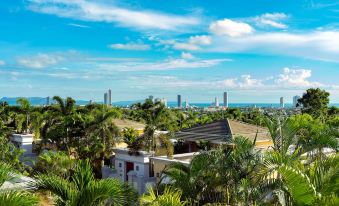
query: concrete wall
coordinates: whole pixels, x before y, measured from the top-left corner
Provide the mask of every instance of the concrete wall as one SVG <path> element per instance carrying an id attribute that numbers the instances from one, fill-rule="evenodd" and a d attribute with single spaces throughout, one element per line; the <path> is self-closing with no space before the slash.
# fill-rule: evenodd
<path id="1" fill-rule="evenodd" d="M 189 165 L 190 160 L 192 159 L 194 155 L 199 154 L 197 153 L 185 153 L 183 154 L 178 154 L 173 156 L 173 159 L 169 159 L 165 156 L 156 157 L 152 157 L 151 160 L 153 162 L 154 166 L 154 175 L 156 178 L 157 183 L 160 180 L 163 170 L 169 165 L 173 163 L 178 162 L 187 165 Z"/>
<path id="2" fill-rule="evenodd" d="M 13 134 L 11 138 L 11 141 L 16 145 L 18 145 L 19 149 L 21 149 L 25 150 L 24 155 L 27 154 L 32 154 L 33 140 L 33 134 Z"/>

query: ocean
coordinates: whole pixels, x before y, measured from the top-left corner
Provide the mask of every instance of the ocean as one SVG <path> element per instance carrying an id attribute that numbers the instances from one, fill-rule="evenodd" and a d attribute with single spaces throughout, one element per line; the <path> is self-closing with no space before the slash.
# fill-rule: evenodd
<path id="1" fill-rule="evenodd" d="M 280 108 L 280 104 L 278 103 L 229 103 L 229 107 L 232 108 L 246 108 L 250 107 L 267 108 Z M 40 97 L 29 97 L 28 99 L 32 105 L 44 105 L 46 102 L 46 98 Z M 138 102 L 143 102 L 143 100 L 138 100 L 136 101 L 127 101 L 113 102 L 112 104 L 113 106 L 126 107 Z M 9 97 L 2 97 L 0 101 L 5 101 L 9 103 L 9 105 L 16 105 L 16 101 L 17 97 L 7 98 Z M 194 106 L 200 108 L 205 108 L 211 106 L 211 103 L 189 103 L 190 106 Z M 89 103 L 89 101 L 85 100 L 76 100 L 77 105 L 85 105 Z M 168 102 L 168 107 L 173 108 L 177 107 L 177 102 L 170 101 L 172 102 Z M 287 108 L 291 108 L 293 104 L 289 103 L 285 103 L 285 107 Z M 334 106 L 339 107 L 339 103 L 330 103 L 330 106 Z M 222 103 L 219 105 L 222 106 Z M 183 101 L 183 105 L 184 107 L 184 103 Z M 97 102 L 100 103 L 102 102 Z"/>
<path id="2" fill-rule="evenodd" d="M 229 108 L 246 108 L 250 107 L 265 108 L 280 108 L 280 104 L 278 103 L 229 103 Z M 192 106 L 200 108 L 206 108 L 212 105 L 210 104 L 212 103 L 189 103 L 190 106 Z M 119 106 L 124 107 L 132 105 L 132 104 L 136 102 L 113 102 L 112 104 L 115 106 Z M 173 108 L 177 107 L 177 102 L 168 102 L 167 106 L 171 108 Z M 294 105 L 291 103 L 286 103 L 285 106 L 285 108 L 290 108 Z M 332 103 L 334 104 L 330 104 L 330 106 L 334 106 L 339 107 L 339 103 Z M 184 106 L 184 102 L 182 105 Z M 219 105 L 222 106 L 222 104 Z"/>

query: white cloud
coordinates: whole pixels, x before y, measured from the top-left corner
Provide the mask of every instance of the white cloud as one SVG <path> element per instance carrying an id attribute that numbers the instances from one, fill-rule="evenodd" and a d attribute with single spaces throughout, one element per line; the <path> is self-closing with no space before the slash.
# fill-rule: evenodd
<path id="1" fill-rule="evenodd" d="M 262 83 L 262 80 L 257 79 L 254 79 L 248 74 L 244 74 L 246 75 L 242 75 L 240 80 L 238 84 L 239 87 L 242 88 L 256 88 L 264 85 Z"/>
<path id="2" fill-rule="evenodd" d="M 223 87 L 235 89 L 253 89 L 261 87 L 263 87 L 263 80 L 259 79 L 256 79 L 252 78 L 250 74 L 245 74 L 243 75 L 242 75 L 238 78 L 229 78 L 221 80 L 216 81 L 211 83 L 211 86 L 219 87 Z"/>
<path id="3" fill-rule="evenodd" d="M 12 72 L 10 72 L 11 80 L 14 81 L 18 80 L 19 73 L 14 71 Z"/>
<path id="4" fill-rule="evenodd" d="M 199 46 L 206 46 L 211 44 L 211 37 L 206 35 L 195 35 L 197 36 L 192 36 L 185 42 L 178 42 L 175 40 L 158 40 L 160 44 L 167 45 L 171 45 L 174 49 L 178 50 L 195 51 L 199 50 L 202 48 Z"/>
<path id="5" fill-rule="evenodd" d="M 150 46 L 146 44 L 142 43 L 136 43 L 130 42 L 132 43 L 120 44 L 112 44 L 108 46 L 113 49 L 130 50 L 149 50 L 150 48 Z"/>
<path id="6" fill-rule="evenodd" d="M 5 61 L 1 60 L 0 61 L 0 66 L 2 66 L 6 64 Z"/>
<path id="7" fill-rule="evenodd" d="M 275 76 L 264 77 L 260 79 L 251 78 L 253 77 L 249 74 L 242 75 L 238 78 L 222 80 L 221 82 L 227 82 L 225 83 L 228 87 L 238 89 L 258 89 L 258 88 L 266 90 L 277 89 L 284 89 L 282 90 L 291 89 L 305 89 L 311 87 L 319 87 L 334 88 L 334 85 L 328 85 L 317 82 L 313 82 L 308 80 L 312 75 L 311 70 L 303 69 L 292 69 L 285 67 L 279 75 Z"/>
<path id="8" fill-rule="evenodd" d="M 297 34 L 281 32 L 269 32 L 240 37 L 238 38 L 232 38 L 223 36 L 215 37 L 211 46 L 208 51 L 232 53 L 246 53 L 269 54 L 274 54 L 288 56 L 294 56 L 315 59 L 326 61 L 332 61 L 339 62 L 339 31 L 317 31 L 313 32 Z"/>
<path id="9" fill-rule="evenodd" d="M 105 79 L 124 80 L 126 77 L 124 72 L 137 71 L 160 71 L 180 69 L 190 69 L 209 68 L 217 65 L 223 62 L 231 60 L 225 59 L 209 59 L 205 60 L 183 59 L 169 59 L 164 61 L 154 62 L 131 62 L 109 63 L 92 63 L 83 67 L 83 69 L 79 70 L 55 70 L 42 73 L 39 73 L 39 75 L 44 75 L 57 78 L 66 79 L 88 79 L 92 80 L 97 79 Z M 116 75 L 118 71 L 122 75 Z"/>
<path id="10" fill-rule="evenodd" d="M 109 64 L 100 64 L 99 66 L 100 72 L 105 71 L 109 72 L 116 71 L 158 71 L 162 70 L 185 69 L 206 68 L 215 66 L 223 62 L 228 61 L 232 61 L 229 59 L 218 59 L 196 60 L 190 60 L 190 61 L 186 59 L 170 59 L 165 61 L 159 62 L 131 62 L 127 63 Z"/>
<path id="11" fill-rule="evenodd" d="M 58 55 L 41 53 L 39 53 L 35 56 L 25 57 L 21 57 L 17 58 L 17 62 L 19 65 L 31 68 L 39 69 L 44 68 L 48 66 L 57 64 L 63 60 L 64 59 L 62 56 Z"/>
<path id="12" fill-rule="evenodd" d="M 86 25 L 78 24 L 72 23 L 67 24 L 70 26 L 82 28 L 92 28 Z"/>
<path id="13" fill-rule="evenodd" d="M 186 59 L 194 59 L 195 57 L 190 53 L 186 52 L 182 52 L 181 54 L 181 58 Z"/>
<path id="14" fill-rule="evenodd" d="M 200 49 L 200 47 L 194 44 L 186 43 L 174 43 L 173 46 L 174 49 L 181 50 L 195 51 Z"/>
<path id="15" fill-rule="evenodd" d="M 206 35 L 195 35 L 197 36 L 192 36 L 190 37 L 188 42 L 191 44 L 200 45 L 210 45 L 211 43 L 211 37 Z"/>
<path id="16" fill-rule="evenodd" d="M 315 82 L 311 82 L 306 79 L 311 78 L 311 71 L 303 69 L 294 69 L 284 68 L 281 74 L 273 77 L 273 79 L 269 78 L 265 78 L 259 79 L 253 78 L 251 74 L 244 74 L 237 78 L 215 79 L 214 80 L 206 79 L 195 80 L 183 79 L 173 76 L 168 77 L 158 76 L 153 76 L 141 77 L 145 79 L 138 81 L 140 86 L 144 86 L 165 87 L 163 88 L 171 87 L 175 87 L 194 88 L 198 85 L 200 89 L 220 89 L 220 88 L 239 91 L 244 90 L 253 90 L 257 91 L 259 90 L 263 92 L 271 91 L 304 90 L 310 87 L 319 87 L 326 88 L 330 90 L 338 89 L 339 85 L 328 85 Z"/>
<path id="17" fill-rule="evenodd" d="M 58 72 L 54 73 L 48 73 L 47 76 L 54 77 L 54 78 L 67 79 L 96 79 L 99 77 L 97 76 L 91 76 L 87 75 L 87 72 L 76 73 L 74 72 Z"/>
<path id="18" fill-rule="evenodd" d="M 289 87 L 316 87 L 321 86 L 323 85 L 317 82 L 311 82 L 307 80 L 307 79 L 311 77 L 312 73 L 311 70 L 303 69 L 291 69 L 286 67 L 286 68 L 283 69 L 283 73 L 279 75 L 279 77 L 280 78 L 276 79 L 276 83 L 280 86 Z"/>
<path id="19" fill-rule="evenodd" d="M 261 15 L 253 18 L 253 19 L 257 25 L 262 26 L 268 26 L 276 28 L 283 29 L 287 28 L 287 25 L 282 23 L 281 21 L 285 20 L 289 17 L 286 14 L 282 13 L 268 13 Z"/>
<path id="20" fill-rule="evenodd" d="M 159 89 L 159 88 L 163 89 L 182 88 L 203 88 L 210 87 L 210 82 L 205 82 L 203 81 L 201 82 L 193 80 L 187 80 L 181 79 L 175 76 L 150 75 L 145 75 L 147 76 L 135 76 L 129 77 L 129 82 L 133 82 L 130 84 L 137 84 L 132 86 L 134 88 L 139 88 L 143 89 L 146 88 L 150 89 L 151 88 L 155 88 Z"/>
<path id="21" fill-rule="evenodd" d="M 90 2 L 86 0 L 29 0 L 28 8 L 35 12 L 55 15 L 62 17 L 76 19 L 86 21 L 102 22 L 115 23 L 121 26 L 140 29 L 174 30 L 179 31 L 179 28 L 184 29 L 188 27 L 197 25 L 201 22 L 197 17 L 191 16 L 181 16 L 153 11 L 135 10 L 119 7 L 113 4 L 103 4 L 96 2 Z"/>
<path id="22" fill-rule="evenodd" d="M 222 83 L 219 85 L 223 85 L 221 86 L 224 87 L 233 88 L 237 86 L 236 80 L 238 79 L 234 79 L 230 78 L 231 79 L 225 79 L 218 82 Z"/>
<path id="23" fill-rule="evenodd" d="M 226 35 L 232 37 L 240 37 L 246 35 L 251 34 L 255 31 L 254 30 L 249 24 L 241 22 L 234 21 L 229 19 L 222 19 L 224 20 L 219 20 L 211 23 L 209 27 L 209 30 L 213 33 L 217 35 Z"/>

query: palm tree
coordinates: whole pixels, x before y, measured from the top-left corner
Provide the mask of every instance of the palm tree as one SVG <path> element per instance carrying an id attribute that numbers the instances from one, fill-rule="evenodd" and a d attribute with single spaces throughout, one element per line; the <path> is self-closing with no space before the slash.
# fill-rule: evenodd
<path id="1" fill-rule="evenodd" d="M 116 143 L 120 141 L 118 139 L 120 132 L 119 128 L 114 124 L 113 119 L 117 117 L 118 113 L 114 110 L 109 110 L 105 107 L 101 107 L 103 108 L 98 108 L 94 110 L 86 116 L 87 119 L 85 127 L 86 131 L 84 137 L 80 141 L 78 147 L 82 148 L 86 147 L 91 149 L 84 153 L 85 157 L 90 158 L 94 164 L 96 168 L 101 171 L 101 167 L 103 166 L 105 158 L 109 158 L 113 151 L 112 150 Z M 78 149 L 78 152 L 81 153 L 82 149 Z M 84 156 L 80 157 L 84 159 Z"/>
<path id="2" fill-rule="evenodd" d="M 53 99 L 56 103 L 59 106 L 57 107 L 60 113 L 65 116 L 69 115 L 74 111 L 75 107 L 75 100 L 70 97 L 67 97 L 65 101 L 59 96 L 54 96 Z"/>
<path id="3" fill-rule="evenodd" d="M 156 195 L 154 191 L 150 186 L 148 189 L 148 194 L 143 195 L 140 199 L 140 204 L 143 206 L 183 206 L 188 205 L 188 202 L 186 201 L 181 201 L 181 192 L 177 190 L 175 190 L 170 187 L 166 187 L 161 195 Z"/>
<path id="4" fill-rule="evenodd" d="M 53 152 L 55 151 L 48 151 L 39 155 L 36 162 L 34 170 L 40 172 L 44 173 L 48 173 L 49 172 L 62 177 L 64 178 L 68 178 L 73 170 L 74 170 L 75 164 L 75 160 L 73 159 L 67 154 L 61 151 Z"/>
<path id="5" fill-rule="evenodd" d="M 300 168 L 283 164 L 279 165 L 276 170 L 280 176 L 281 186 L 280 188 L 275 188 L 273 191 L 274 194 L 278 196 L 278 202 L 283 205 L 285 204 L 308 205 L 338 205 L 339 201 L 338 176 L 339 166 L 338 155 L 328 158 L 324 163 L 317 162 L 306 169 Z"/>
<path id="6" fill-rule="evenodd" d="M 314 121 L 312 117 L 307 115 L 298 115 L 287 118 L 276 117 L 273 119 L 265 119 L 268 128 L 270 132 L 274 144 L 273 151 L 269 151 L 264 154 L 264 160 L 260 170 L 256 176 L 260 180 L 258 183 L 265 186 L 271 193 L 277 197 L 277 201 L 281 203 L 304 205 L 314 204 L 315 202 L 324 201 L 324 198 L 319 198 L 319 194 L 326 197 L 325 199 L 333 202 L 333 193 L 321 194 L 325 179 L 335 177 L 339 174 L 324 172 L 327 171 L 336 171 L 332 169 L 338 167 L 338 163 L 331 164 L 333 167 L 327 166 L 325 170 L 325 161 L 329 161 L 329 158 L 322 154 L 322 149 L 326 147 L 331 147 L 336 149 L 337 143 L 333 135 L 329 132 L 329 128 L 323 125 L 318 121 Z M 307 155 L 306 159 L 301 155 L 306 152 L 315 153 L 315 158 Z M 327 183 L 326 187 L 332 185 Z M 294 150 L 289 149 L 293 146 Z"/>
<path id="7" fill-rule="evenodd" d="M 39 189 L 50 191 L 56 198 L 56 205 L 63 206 L 78 206 L 109 205 L 133 205 L 137 200 L 136 192 L 131 188 L 115 179 L 110 179 L 95 180 L 92 169 L 88 160 L 84 161 L 80 161 L 78 166 L 76 168 L 74 173 L 69 180 L 63 178 L 55 175 L 45 174 L 36 175 L 37 182 L 33 185 Z"/>
<path id="8" fill-rule="evenodd" d="M 7 190 L 3 189 L 1 190 L 0 191 L 0 206 L 33 206 L 37 205 L 38 202 L 38 198 L 34 195 L 26 191 L 14 190 Z M 14 175 L 12 167 L 8 164 L 0 163 L 0 187 L 2 186 L 4 182 L 12 178 L 13 174 Z"/>
<path id="9" fill-rule="evenodd" d="M 24 170 L 24 166 L 22 162 L 20 161 L 20 157 L 21 157 L 24 151 L 20 149 L 19 149 L 11 142 L 9 140 L 5 135 L 1 134 L 1 130 L 0 132 L 0 161 L 3 163 L 11 164 L 11 166 L 20 171 Z"/>
<path id="10" fill-rule="evenodd" d="M 182 193 L 182 198 L 193 201 L 199 199 L 199 194 L 202 190 L 201 182 L 204 178 L 203 174 L 204 168 L 208 167 L 208 161 L 205 155 L 199 155 L 194 157 L 189 165 L 185 165 L 181 163 L 176 162 L 168 166 L 163 172 L 161 182 L 166 180 L 166 177 L 170 179 L 170 183 L 163 183 L 171 185 L 174 188 L 179 189 Z"/>
<path id="11" fill-rule="evenodd" d="M 19 114 L 16 116 L 17 128 L 19 132 L 22 132 L 26 133 L 30 132 L 28 131 L 30 126 L 29 124 L 30 118 L 31 106 L 29 102 L 26 98 L 18 98 L 16 102 L 20 105 L 20 109 L 23 114 Z"/>
<path id="12" fill-rule="evenodd" d="M 142 137 L 140 137 L 138 133 L 135 129 L 131 128 L 125 128 L 123 132 L 123 137 L 124 141 L 127 145 L 127 147 L 129 150 L 129 154 L 134 155 L 139 155 L 139 150 L 141 150 L 143 146 L 143 141 Z"/>
<path id="13" fill-rule="evenodd" d="M 186 165 L 181 163 L 174 163 L 170 165 L 163 171 L 162 182 L 182 191 L 182 197 L 193 202 L 195 201 L 200 204 L 212 202 L 213 203 L 224 202 L 228 204 L 236 204 L 240 202 L 246 205 L 255 201 L 259 192 L 255 187 L 255 183 L 252 179 L 257 170 L 257 168 L 260 164 L 260 157 L 259 152 L 254 150 L 255 141 L 252 142 L 243 137 L 235 137 L 231 146 L 224 146 L 212 151 L 206 151 L 193 157 L 190 164 Z M 171 179 L 169 183 L 164 182 L 167 178 Z"/>
<path id="14" fill-rule="evenodd" d="M 160 102 L 153 103 L 152 100 L 148 99 L 143 104 L 137 103 L 139 104 L 134 105 L 134 107 L 141 111 L 141 115 L 143 119 L 146 123 L 145 131 L 144 134 L 146 138 L 145 141 L 145 145 L 148 151 L 155 150 L 155 147 L 156 143 L 154 134 L 161 124 L 162 121 L 160 121 L 164 118 L 166 111 L 165 105 Z"/>
<path id="15" fill-rule="evenodd" d="M 45 113 L 41 128 L 41 135 L 43 138 L 44 142 L 51 142 L 59 147 L 57 148 L 66 149 L 68 152 L 71 145 L 70 142 L 72 136 L 78 136 L 79 132 L 84 130 L 81 128 L 75 128 L 83 126 L 83 122 L 81 114 L 76 113 L 75 108 L 75 102 L 71 97 L 67 97 L 65 101 L 59 96 L 54 96 L 53 99 L 56 103 L 56 105 L 51 105 Z"/>

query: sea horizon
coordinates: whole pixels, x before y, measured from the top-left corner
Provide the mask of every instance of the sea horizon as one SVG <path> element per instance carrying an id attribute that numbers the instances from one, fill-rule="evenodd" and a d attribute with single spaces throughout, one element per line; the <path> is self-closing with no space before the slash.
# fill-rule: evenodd
<path id="1" fill-rule="evenodd" d="M 230 108 L 248 108 L 252 107 L 263 108 L 281 108 L 280 103 L 276 103 L 270 102 L 272 103 L 254 102 L 232 102 L 228 104 L 229 109 Z M 112 102 L 112 106 L 123 107 L 128 107 L 136 103 L 143 102 L 146 100 L 128 100 L 126 101 L 118 101 Z M 46 97 L 24 97 L 26 98 L 30 101 L 31 105 L 35 106 L 44 105 L 46 104 Z M 214 105 L 212 104 L 214 103 L 203 102 L 189 102 L 189 107 L 206 108 Z M 20 97 L 1 97 L 0 101 L 5 101 L 10 105 L 17 105 L 16 103 L 16 99 Z M 85 105 L 90 103 L 90 100 L 75 100 L 77 105 Z M 168 101 L 167 103 L 167 107 L 172 108 L 178 107 L 177 106 L 177 102 L 175 101 Z M 293 103 L 288 102 L 284 104 L 284 108 L 289 108 L 293 107 Z M 339 103 L 329 103 L 329 106 L 334 106 L 339 107 Z M 93 103 L 103 104 L 102 103 L 104 102 L 98 101 L 93 101 Z M 224 105 L 221 101 L 219 104 L 220 107 Z M 182 106 L 184 106 L 186 102 L 182 102 Z"/>

